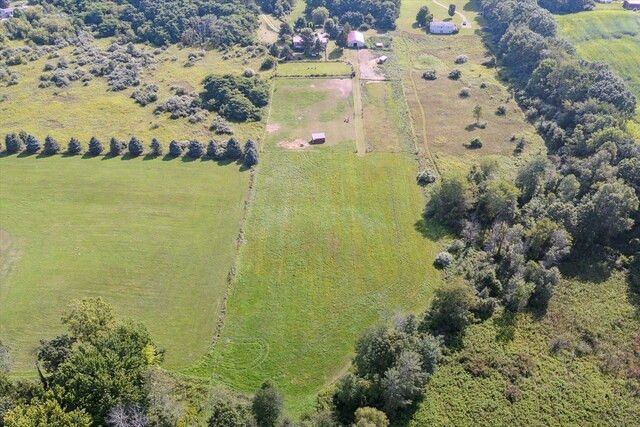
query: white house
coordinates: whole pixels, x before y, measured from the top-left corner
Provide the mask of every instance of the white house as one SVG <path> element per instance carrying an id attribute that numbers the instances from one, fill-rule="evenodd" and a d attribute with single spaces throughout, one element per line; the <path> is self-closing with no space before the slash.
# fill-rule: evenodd
<path id="1" fill-rule="evenodd" d="M 613 2 L 613 0 L 596 0 L 600 3 L 605 4 L 609 4 Z"/>
<path id="2" fill-rule="evenodd" d="M 348 47 L 359 48 L 363 48 L 365 44 L 364 34 L 358 31 L 352 31 L 348 33 L 347 41 L 347 45 Z"/>
<path id="3" fill-rule="evenodd" d="M 457 29 L 456 25 L 452 22 L 443 22 L 430 22 L 430 32 L 433 34 L 450 34 L 454 33 Z"/>

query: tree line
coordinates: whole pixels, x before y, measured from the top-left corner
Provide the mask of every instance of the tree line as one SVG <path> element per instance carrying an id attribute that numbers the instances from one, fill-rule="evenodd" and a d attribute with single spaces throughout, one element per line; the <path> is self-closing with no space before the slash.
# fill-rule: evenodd
<path id="1" fill-rule="evenodd" d="M 354 28 L 359 28 L 363 25 L 384 29 L 395 29 L 395 22 L 399 16 L 400 8 L 400 0 L 381 1 L 381 0 L 344 1 L 334 0 L 307 0 L 305 10 L 306 16 L 314 17 L 314 11 L 317 16 L 318 10 L 326 10 L 328 15 L 335 18 L 332 20 L 343 25 L 348 23 Z M 314 19 L 319 26 L 325 23 Z M 325 20 L 330 17 L 326 15 Z"/>
<path id="2" fill-rule="evenodd" d="M 244 148 L 236 138 L 231 137 L 226 143 L 219 143 L 212 139 L 206 145 L 197 140 L 181 141 L 172 140 L 168 146 L 168 155 L 175 157 L 186 156 L 194 159 L 205 158 L 216 160 L 242 160 L 243 164 L 250 168 L 258 163 L 258 146 L 250 139 L 245 142 Z M 60 143 L 51 136 L 47 136 L 42 144 L 35 136 L 22 131 L 18 133 L 10 133 L 5 135 L 5 149 L 8 154 L 16 154 L 24 152 L 30 154 L 41 153 L 47 155 L 53 155 L 62 153 L 63 149 Z M 133 157 L 137 157 L 145 153 L 145 147 L 141 140 L 134 136 L 127 142 L 112 137 L 108 144 L 104 144 L 95 136 L 90 139 L 87 149 L 87 153 L 92 156 L 99 156 L 105 153 L 111 156 L 119 156 L 127 153 Z M 166 153 L 164 146 L 157 138 L 153 138 L 149 146 L 148 155 L 159 157 Z M 67 144 L 66 154 L 77 155 L 82 154 L 83 146 L 77 138 L 72 137 Z"/>

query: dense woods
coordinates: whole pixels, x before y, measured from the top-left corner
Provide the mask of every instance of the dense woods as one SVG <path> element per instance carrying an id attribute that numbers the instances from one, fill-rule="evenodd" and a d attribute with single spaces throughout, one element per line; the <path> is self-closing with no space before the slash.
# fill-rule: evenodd
<path id="1" fill-rule="evenodd" d="M 390 1 L 368 0 L 353 2 L 345 2 L 330 0 L 310 0 L 306 2 L 306 11 L 309 16 L 318 8 L 326 8 L 331 16 L 335 16 L 340 24 L 349 23 L 352 27 L 356 29 L 365 24 L 371 27 L 375 27 L 383 29 L 395 29 L 395 22 L 399 15 L 400 7 L 400 1 L 396 0 Z"/>

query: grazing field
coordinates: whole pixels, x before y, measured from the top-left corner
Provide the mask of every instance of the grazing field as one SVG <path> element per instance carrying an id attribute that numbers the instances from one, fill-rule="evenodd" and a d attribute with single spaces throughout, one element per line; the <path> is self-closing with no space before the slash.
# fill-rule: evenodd
<path id="1" fill-rule="evenodd" d="M 126 140 L 135 135 L 147 144 L 155 136 L 167 144 L 171 139 L 182 140 L 193 138 L 208 139 L 211 135 L 209 128 L 215 115 L 199 123 L 190 123 L 187 118 L 171 119 L 168 114 L 156 115 L 154 111 L 158 103 L 164 102 L 173 95 L 170 87 L 179 87 L 187 92 L 202 91 L 202 80 L 211 73 L 241 73 L 244 68 L 251 67 L 258 71 L 260 60 L 239 49 L 227 60 L 222 59 L 222 53 L 215 51 L 207 51 L 202 58 L 192 62 L 187 68 L 189 54 L 200 52 L 195 49 L 179 49 L 174 45 L 155 55 L 156 63 L 141 74 L 141 80 L 146 83 L 155 83 L 159 85 L 158 102 L 142 107 L 129 97 L 137 87 L 115 92 L 109 91 L 105 78 L 94 78 L 86 88 L 79 80 L 64 88 L 53 87 L 42 89 L 37 87 L 46 62 L 50 61 L 45 54 L 38 60 L 9 68 L 19 75 L 19 82 L 16 86 L 2 87 L 0 97 L 0 129 L 4 132 L 24 130 L 43 140 L 47 134 L 60 140 L 64 146 L 73 135 L 86 145 L 92 135 L 104 141 L 114 136 Z M 239 139 L 256 138 L 262 133 L 263 124 L 256 122 L 232 125 Z M 61 56 L 72 61 L 73 46 L 60 51 Z M 103 48 L 108 47 L 108 40 L 102 39 L 95 42 Z M 152 48 L 136 46 L 150 52 Z"/>
<path id="2" fill-rule="evenodd" d="M 570 41 L 576 48 L 579 55 L 588 60 L 608 62 L 615 72 L 626 81 L 632 91 L 640 99 L 640 40 L 640 14 L 621 10 L 609 10 L 607 9 L 560 16 L 555 16 L 559 29 L 559 35 Z"/>
<path id="3" fill-rule="evenodd" d="M 269 149 L 262 154 L 262 162 L 256 180 L 255 195 L 245 229 L 245 242 L 240 251 L 237 277 L 232 287 L 223 335 L 212 354 L 187 372 L 246 391 L 253 391 L 267 378 L 272 378 L 286 395 L 288 412 L 298 414 L 313 407 L 316 393 L 347 368 L 356 338 L 364 329 L 396 312 L 421 311 L 428 302 L 439 275 L 430 263 L 444 244 L 438 231 L 420 222 L 424 201 L 420 187 L 415 185 L 416 164 L 413 156 L 403 153 L 369 153 L 363 158 L 351 153 L 322 150 L 298 152 Z"/>
<path id="4" fill-rule="evenodd" d="M 471 34 L 480 28 L 481 17 L 479 15 L 479 5 L 477 1 L 457 0 L 437 1 L 446 7 L 439 6 L 434 0 L 403 0 L 401 3 L 400 17 L 397 21 L 398 28 L 404 31 L 416 34 L 425 34 L 425 29 L 417 27 L 415 20 L 416 15 L 421 6 L 427 6 L 434 17 L 434 21 L 453 21 L 461 30 L 461 34 Z M 451 3 L 456 5 L 456 11 L 460 13 L 466 17 L 469 25 L 466 27 L 462 26 L 463 21 L 462 17 L 458 14 L 451 18 L 448 14 L 448 7 Z"/>
<path id="5" fill-rule="evenodd" d="M 467 425 L 469 420 L 480 426 L 513 425 L 636 425 L 640 415 L 640 401 L 637 397 L 637 386 L 616 377 L 615 370 L 637 369 L 640 322 L 638 317 L 637 297 L 630 293 L 624 277 L 616 274 L 602 281 L 591 271 L 584 269 L 589 279 L 566 279 L 559 285 L 546 315 L 541 320 L 528 313 L 494 315 L 489 321 L 469 327 L 464 340 L 465 350 L 450 355 L 431 379 L 424 401 L 411 422 L 411 427 Z M 510 377 L 522 367 L 525 373 L 511 385 Z M 554 353 L 551 345 L 555 343 L 565 343 Z"/>
<path id="6" fill-rule="evenodd" d="M 275 82 L 274 93 L 272 101 L 271 114 L 267 128 L 265 143 L 270 147 L 278 146 L 287 149 L 309 149 L 309 143 L 312 133 L 322 132 L 326 133 L 327 140 L 326 144 L 315 146 L 311 149 L 323 149 L 330 147 L 337 149 L 355 151 L 355 141 L 354 112 L 352 93 L 352 81 L 348 78 L 343 79 L 280 79 Z"/>
<path id="7" fill-rule="evenodd" d="M 100 296 L 113 305 L 119 315 L 144 322 L 161 348 L 167 349 L 165 366 L 170 368 L 184 367 L 205 353 L 210 345 L 226 285 L 226 278 L 234 258 L 237 236 L 248 186 L 248 173 L 240 173 L 236 163 L 223 166 L 210 161 L 192 161 L 118 157 L 112 158 L 91 158 L 56 156 L 7 156 L 3 154 L 0 163 L 0 261 L 0 337 L 13 348 L 16 373 L 33 375 L 32 352 L 39 339 L 53 337 L 65 329 L 60 323 L 60 315 L 71 299 Z"/>
<path id="8" fill-rule="evenodd" d="M 407 106 L 400 82 L 368 82 L 362 89 L 365 136 L 368 151 L 415 152 L 415 139 Z"/>
<path id="9" fill-rule="evenodd" d="M 352 67 L 343 62 L 302 61 L 293 61 L 279 64 L 276 71 L 276 75 L 284 77 L 293 76 L 316 76 L 320 77 L 327 76 L 351 76 L 352 71 Z"/>

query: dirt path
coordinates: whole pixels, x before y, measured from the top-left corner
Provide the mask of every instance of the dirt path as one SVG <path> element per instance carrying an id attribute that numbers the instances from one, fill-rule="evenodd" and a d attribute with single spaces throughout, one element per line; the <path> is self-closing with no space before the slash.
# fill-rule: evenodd
<path id="1" fill-rule="evenodd" d="M 366 144 L 364 131 L 363 114 L 363 109 L 361 93 L 361 86 L 362 82 L 360 78 L 360 63 L 359 56 L 356 51 L 355 60 L 353 61 L 355 72 L 355 77 L 352 79 L 353 89 L 355 130 L 356 134 L 356 142 L 357 154 L 363 157 L 366 153 Z"/>
<path id="2" fill-rule="evenodd" d="M 413 72 L 414 68 L 413 61 L 409 52 L 409 48 L 404 33 L 402 33 L 402 39 L 407 49 L 407 54 L 409 65 L 409 73 L 411 85 L 420 111 L 421 121 L 422 145 L 432 164 L 438 174 L 440 174 L 440 171 L 434 157 L 429 148 L 427 136 L 427 119 L 425 110 L 420 99 L 417 86 Z"/>
<path id="3" fill-rule="evenodd" d="M 460 12 L 459 13 L 456 9 L 456 15 L 460 16 L 462 19 L 464 24 L 465 21 L 467 24 L 462 26 L 464 27 L 462 28 L 468 29 L 472 28 L 472 26 L 470 22 L 466 17 L 465 15 Z M 441 3 L 436 0 L 432 0 L 434 3 L 443 8 L 448 10 L 448 6 L 445 5 Z"/>
<path id="4" fill-rule="evenodd" d="M 260 17 L 267 26 L 273 31 L 277 33 L 279 33 L 279 31 L 278 27 L 274 24 L 272 20 L 268 15 L 262 14 L 261 13 Z"/>

